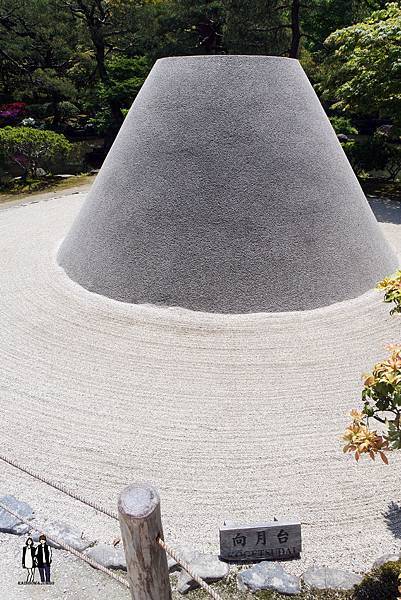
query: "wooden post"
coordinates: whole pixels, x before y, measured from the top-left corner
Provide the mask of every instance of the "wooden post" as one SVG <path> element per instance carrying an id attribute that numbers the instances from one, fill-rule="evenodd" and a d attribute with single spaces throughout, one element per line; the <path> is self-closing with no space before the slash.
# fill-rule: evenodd
<path id="1" fill-rule="evenodd" d="M 128 579 L 129 580 L 132 600 L 171 600 L 171 591 L 166 553 L 157 542 L 158 535 L 163 539 L 160 508 L 160 500 L 157 490 L 147 484 L 133 484 L 124 489 L 118 499 L 118 514 L 126 559 Z"/>

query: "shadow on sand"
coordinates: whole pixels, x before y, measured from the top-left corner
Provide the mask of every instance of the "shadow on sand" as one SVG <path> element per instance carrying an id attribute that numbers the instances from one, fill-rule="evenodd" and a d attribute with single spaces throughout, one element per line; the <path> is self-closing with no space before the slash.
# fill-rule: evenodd
<path id="1" fill-rule="evenodd" d="M 379 222 L 383 222 L 397 224 L 401 224 L 401 203 L 396 200 L 392 200 L 385 198 L 374 198 L 368 197 L 367 199 L 373 212 L 374 212 L 376 218 Z"/>
<path id="2" fill-rule="evenodd" d="M 395 538 L 401 539 L 401 506 L 393 501 L 389 503 L 387 511 L 383 515 L 387 526 Z"/>

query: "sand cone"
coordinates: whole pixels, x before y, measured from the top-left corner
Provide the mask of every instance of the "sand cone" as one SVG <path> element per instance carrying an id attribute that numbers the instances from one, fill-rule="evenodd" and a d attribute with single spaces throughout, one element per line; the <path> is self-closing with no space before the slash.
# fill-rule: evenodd
<path id="1" fill-rule="evenodd" d="M 394 254 L 383 237 L 356 178 L 313 89 L 299 63 L 292 59 L 258 56 L 199 56 L 161 59 L 157 61 L 130 110 L 81 211 L 57 256 L 68 275 L 87 289 L 124 302 L 175 305 L 199 311 L 234 313 L 314 309 L 361 295 L 398 265 Z"/>

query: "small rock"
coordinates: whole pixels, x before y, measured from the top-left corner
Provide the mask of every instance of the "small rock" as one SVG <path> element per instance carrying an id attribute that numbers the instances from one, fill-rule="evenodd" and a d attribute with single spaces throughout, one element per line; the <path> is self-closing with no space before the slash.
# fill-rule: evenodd
<path id="1" fill-rule="evenodd" d="M 179 558 L 182 558 L 185 562 L 189 563 L 195 559 L 203 555 L 202 554 L 202 553 L 191 546 L 189 545 L 180 545 L 176 547 L 176 552 Z"/>
<path id="2" fill-rule="evenodd" d="M 95 546 L 86 551 L 86 555 L 88 556 L 105 567 L 112 569 L 118 569 L 125 570 L 127 569 L 125 556 L 123 548 L 118 548 L 111 546 L 102 543 Z"/>
<path id="3" fill-rule="evenodd" d="M 21 524 L 17 524 L 13 529 L 13 533 L 17 535 L 23 535 L 27 534 L 30 530 L 30 527 L 27 525 L 23 523 L 19 523 Z"/>
<path id="4" fill-rule="evenodd" d="M 229 572 L 229 566 L 225 563 L 219 560 L 218 555 L 206 554 L 197 554 L 199 555 L 189 562 L 191 569 L 204 580 L 209 583 L 215 582 L 220 580 L 227 576 Z M 177 582 L 177 589 L 182 595 L 193 589 L 199 587 L 199 584 L 185 571 L 182 569 Z"/>
<path id="5" fill-rule="evenodd" d="M 182 570 L 179 564 L 174 558 L 170 557 L 169 556 L 167 560 L 168 564 L 168 569 L 170 573 L 171 573 Z"/>
<path id="6" fill-rule="evenodd" d="M 62 522 L 57 521 L 42 521 L 45 533 L 52 537 L 58 539 L 68 545 L 81 552 L 91 546 L 94 542 L 83 539 L 81 532 Z M 35 531 L 32 535 L 34 542 L 38 542 L 40 533 Z M 49 545 L 57 549 L 62 548 L 56 543 L 48 540 Z"/>
<path id="7" fill-rule="evenodd" d="M 237 576 L 237 582 L 238 588 L 242 591 L 247 591 L 256 592 L 262 590 L 270 590 L 289 595 L 295 595 L 300 594 L 301 590 L 300 582 L 300 578 L 286 572 L 281 564 L 272 562 L 263 561 L 246 570 L 240 572 Z"/>
<path id="8" fill-rule="evenodd" d="M 19 535 L 25 534 L 29 529 L 28 527 L 16 518 L 8 513 L 7 511 L 0 509 L 0 532 L 9 533 Z M 25 519 L 30 520 L 34 517 L 34 512 L 30 505 L 24 502 L 17 500 L 13 495 L 6 495 L 0 498 L 0 502 Z"/>
<path id="9" fill-rule="evenodd" d="M 325 567 L 314 567 L 309 568 L 303 575 L 303 580 L 308 586 L 319 589 L 349 590 L 362 581 L 362 577 L 354 573 L 340 570 L 340 569 Z"/>
<path id="10" fill-rule="evenodd" d="M 181 558 L 184 562 L 189 563 L 201 555 L 199 551 L 188 545 L 182 545 L 175 547 L 176 552 L 179 558 Z M 170 573 L 181 570 L 180 564 L 172 557 L 168 556 L 168 566 Z"/>
<path id="11" fill-rule="evenodd" d="M 391 562 L 395 562 L 401 560 L 401 555 L 391 554 L 385 554 L 387 555 L 383 555 L 380 557 L 373 563 L 372 568 L 376 568 L 381 566 L 386 563 Z"/>

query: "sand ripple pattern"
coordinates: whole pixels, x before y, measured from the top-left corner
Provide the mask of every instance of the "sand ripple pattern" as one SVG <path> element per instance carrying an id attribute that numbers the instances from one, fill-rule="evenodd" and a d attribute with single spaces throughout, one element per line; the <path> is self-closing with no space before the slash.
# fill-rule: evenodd
<path id="1" fill-rule="evenodd" d="M 382 357 L 387 343 L 401 340 L 400 319 L 390 317 L 378 294 L 372 291 L 354 300 L 303 313 L 228 315 L 198 313 L 183 309 L 124 304 L 92 294 L 71 281 L 55 263 L 56 250 L 83 201 L 78 197 L 15 208 L 0 214 L 1 300 L 0 441 L 2 452 L 74 489 L 87 490 L 98 502 L 114 509 L 118 490 L 133 480 L 147 480 L 157 486 L 162 498 L 165 533 L 171 543 L 183 541 L 217 548 L 219 524 L 226 518 L 237 521 L 257 521 L 265 518 L 298 515 L 304 522 L 304 556 L 296 568 L 315 562 L 337 564 L 357 570 L 367 567 L 380 553 L 396 550 L 401 532 L 400 453 L 390 456 L 390 467 L 365 461 L 359 464 L 341 453 L 340 436 L 348 420 L 345 414 L 360 402 L 360 374 Z"/>

